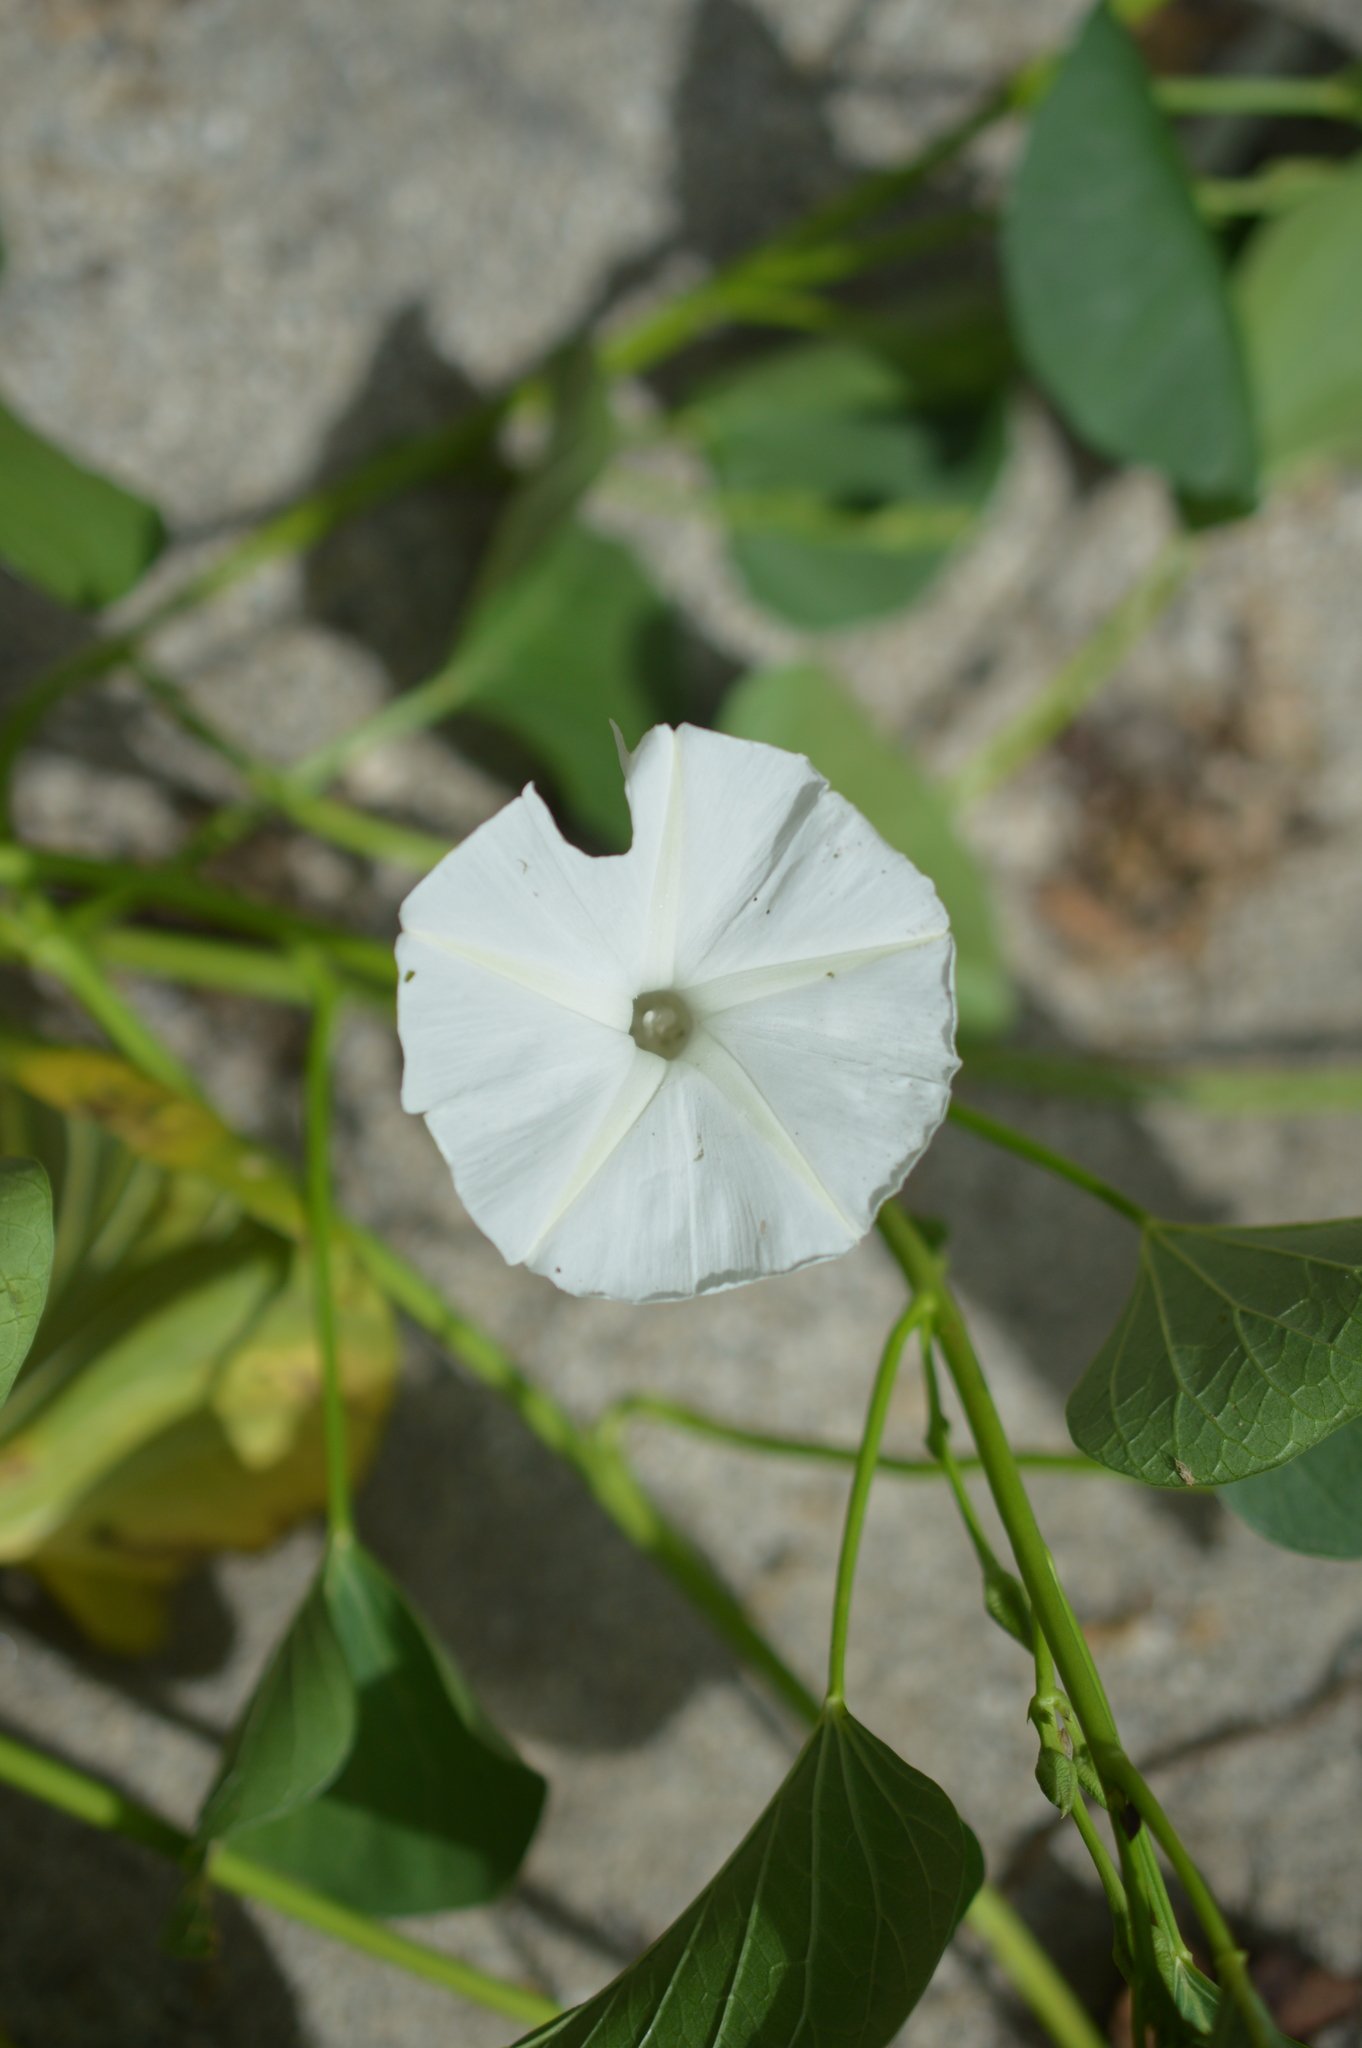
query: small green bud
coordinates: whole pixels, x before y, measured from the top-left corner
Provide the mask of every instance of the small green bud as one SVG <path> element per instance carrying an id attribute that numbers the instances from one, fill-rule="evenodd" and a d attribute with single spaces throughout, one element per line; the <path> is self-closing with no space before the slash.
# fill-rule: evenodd
<path id="1" fill-rule="evenodd" d="M 1062 1751 L 1043 1746 L 1039 1752 L 1035 1768 L 1036 1782 L 1048 1800 L 1066 1817 L 1071 1814 L 1079 1793 L 1078 1774 L 1072 1761 Z"/>
<path id="2" fill-rule="evenodd" d="M 985 1571 L 984 1590 L 985 1610 L 994 1621 L 1028 1651 L 1033 1650 L 1030 1608 L 1026 1593 L 1017 1579 L 995 1563 Z"/>

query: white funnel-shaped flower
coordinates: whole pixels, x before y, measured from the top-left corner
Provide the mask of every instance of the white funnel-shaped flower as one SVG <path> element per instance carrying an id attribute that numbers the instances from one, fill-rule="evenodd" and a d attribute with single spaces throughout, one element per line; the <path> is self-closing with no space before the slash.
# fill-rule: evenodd
<path id="1" fill-rule="evenodd" d="M 522 1262 L 570 1292 L 639 1302 L 686 1298 L 844 1254 L 869 1230 L 880 1204 L 899 1187 L 944 1116 L 955 1069 L 952 937 L 934 888 L 798 755 L 686 725 L 652 729 L 624 764 L 634 843 L 623 856 L 590 858 L 565 842 L 532 785 L 453 851 L 405 899 L 398 950 L 404 1108 L 424 1115 L 470 1214 L 510 1263 Z"/>

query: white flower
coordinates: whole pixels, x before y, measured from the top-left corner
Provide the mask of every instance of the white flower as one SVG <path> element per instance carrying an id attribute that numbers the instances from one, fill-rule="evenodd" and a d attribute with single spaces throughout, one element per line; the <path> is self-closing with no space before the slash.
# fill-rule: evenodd
<path id="1" fill-rule="evenodd" d="M 898 1188 L 943 1118 L 955 1069 L 951 936 L 934 888 L 798 755 L 684 725 L 653 728 L 624 764 L 634 843 L 623 856 L 590 858 L 564 841 L 532 785 L 449 854 L 405 899 L 398 950 L 404 1108 L 424 1115 L 470 1214 L 510 1263 L 522 1262 L 569 1292 L 642 1302 L 689 1297 L 844 1254 L 869 1230 L 880 1203 Z"/>

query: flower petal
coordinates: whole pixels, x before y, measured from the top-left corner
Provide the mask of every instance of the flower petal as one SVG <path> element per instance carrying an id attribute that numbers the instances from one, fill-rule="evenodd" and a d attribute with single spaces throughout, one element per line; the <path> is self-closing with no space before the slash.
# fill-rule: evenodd
<path id="1" fill-rule="evenodd" d="M 408 990 L 402 1026 L 407 1063 L 403 1102 L 423 1111 L 468 1212 L 511 1264 L 523 1260 L 542 1234 L 638 1060 L 646 1060 L 629 1036 L 551 1004 L 545 999 L 463 962 L 423 949 L 425 955 Z M 414 1073 L 428 1084 L 418 1100 L 410 1084 Z M 420 991 L 418 1023 L 410 997 Z"/>
<path id="2" fill-rule="evenodd" d="M 762 967 L 912 942 L 947 932 L 947 919 L 929 880 L 882 840 L 862 816 L 827 786 L 802 756 L 683 725 L 674 736 L 679 766 L 674 803 L 680 810 L 680 859 L 683 882 L 672 985 L 699 993 L 709 981 Z"/>
<path id="3" fill-rule="evenodd" d="M 946 935 L 772 997 L 731 1007 L 707 1019 L 702 1031 L 741 1067 L 831 1200 L 860 1236 L 869 1228 L 881 1203 L 899 1187 L 947 1112 L 952 1077 L 960 1064 L 953 1049 L 952 941 Z"/>
<path id="4" fill-rule="evenodd" d="M 687 1298 L 839 1255 L 852 1248 L 859 1234 L 843 1224 L 701 1069 L 685 1057 L 669 1064 L 653 1100 L 581 1194 L 564 1212 L 526 1263 L 569 1292 L 635 1302 Z"/>
<path id="5" fill-rule="evenodd" d="M 642 922 L 647 897 L 640 898 L 641 871 L 630 855 L 593 859 L 566 843 L 532 784 L 443 859 L 404 900 L 401 916 L 405 934 L 505 977 L 583 1015 L 628 1031 L 634 994 L 631 936 Z M 412 1084 L 424 1101 L 403 1100 L 407 1107 L 428 1107 L 432 1098 L 419 1075 Z"/>

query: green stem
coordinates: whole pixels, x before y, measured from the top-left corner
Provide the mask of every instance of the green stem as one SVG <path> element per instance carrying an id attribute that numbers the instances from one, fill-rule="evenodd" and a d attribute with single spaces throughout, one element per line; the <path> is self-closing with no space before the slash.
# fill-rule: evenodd
<path id="1" fill-rule="evenodd" d="M 964 1080 L 1123 1106 L 1164 1100 L 1177 1102 L 1212 1116 L 1304 1116 L 1362 1111 L 1362 1065 L 1350 1062 L 1262 1067 L 1249 1065 L 1132 1066 L 1076 1056 L 1061 1057 L 970 1042 L 964 1049 Z"/>
<path id="2" fill-rule="evenodd" d="M 1338 160 L 1283 158 L 1251 177 L 1197 180 L 1193 193 L 1201 216 L 1212 223 L 1286 212 L 1339 180 L 1344 171 Z"/>
<path id="3" fill-rule="evenodd" d="M 200 1100 L 201 1092 L 196 1081 L 109 982 L 92 951 L 71 934 L 58 914 L 39 896 L 26 896 L 11 910 L 0 909 L 0 945 L 7 945 L 32 967 L 51 974 L 73 994 L 118 1049 L 142 1071 L 176 1093 Z"/>
<path id="4" fill-rule="evenodd" d="M 311 1008 L 314 993 L 308 977 L 290 956 L 263 948 L 138 927 L 118 927 L 96 933 L 89 942 L 95 957 L 106 967 L 191 986 L 212 988 L 284 1004 Z M 366 983 L 362 992 L 370 998 L 375 992 Z"/>
<path id="5" fill-rule="evenodd" d="M 1118 1937 L 1129 1945 L 1129 1902 L 1120 1874 L 1080 1792 L 1070 1816 L 1082 1840 L 1099 1879 Z"/>
<path id="6" fill-rule="evenodd" d="M 814 1440 L 749 1430 L 717 1419 L 692 1408 L 658 1397 L 631 1394 L 614 1402 L 598 1416 L 593 1432 L 607 1443 L 617 1442 L 629 1421 L 652 1421 L 716 1442 L 757 1453 L 854 1466 L 860 1454 L 856 1447 L 831 1445 Z M 1025 1469 L 1109 1478 L 1119 1475 L 1078 1452 L 1017 1452 L 1017 1463 Z M 941 1480 L 946 1474 L 935 1458 L 911 1459 L 880 1453 L 875 1464 L 878 1472 L 910 1479 Z M 953 1460 L 959 1472 L 982 1470 L 979 1459 L 968 1456 Z"/>
<path id="7" fill-rule="evenodd" d="M 450 851 L 446 839 L 403 827 L 341 802 L 312 794 L 296 785 L 293 775 L 247 753 L 196 710 L 181 688 L 140 658 L 133 665 L 146 688 L 182 729 L 223 758 L 238 772 L 262 807 L 273 808 L 316 837 L 367 858 L 392 861 L 424 874 Z M 231 806 L 233 815 L 243 807 Z"/>
<path id="8" fill-rule="evenodd" d="M 315 1005 L 306 1066 L 306 1208 L 312 1270 L 315 1330 L 322 1370 L 323 1411 L 329 1529 L 333 1538 L 352 1539 L 354 1527 L 348 1448 L 348 1426 L 341 1380 L 331 1254 L 335 1230 L 330 1161 L 331 1115 L 331 1061 L 339 992 L 322 962 L 304 962 L 314 975 Z"/>
<path id="9" fill-rule="evenodd" d="M 1206 1932 L 1222 1987 L 1239 2008 L 1255 2048 L 1275 2048 L 1279 2038 L 1245 1972 L 1244 1960 L 1213 1897 L 1152 1792 L 1122 1748 L 1116 1724 L 1090 1652 L 1059 1579 L 1033 1511 L 985 1377 L 937 1259 L 903 1211 L 891 1202 L 882 1209 L 878 1222 L 883 1237 L 915 1291 L 929 1292 L 935 1300 L 934 1324 L 1038 1623 L 1049 1641 L 1061 1680 L 1086 1736 L 1117 1822 L 1128 1891 L 1141 1889 L 1139 1870 L 1131 1870 L 1122 1825 L 1122 1810 L 1129 1801 L 1165 1849 Z"/>
<path id="10" fill-rule="evenodd" d="M 42 675 L 0 723 L 0 831 L 9 832 L 9 788 L 15 759 L 50 709 L 73 689 L 94 681 L 127 663 L 158 629 L 273 562 L 306 551 L 355 514 L 471 460 L 486 450 L 512 394 L 491 398 L 454 421 L 380 451 L 336 483 L 311 492 L 242 537 L 218 561 L 189 579 L 125 631 L 93 642 Z"/>
<path id="11" fill-rule="evenodd" d="M 346 1234 L 388 1300 L 509 1402 L 542 1443 L 576 1470 L 596 1500 L 632 1543 L 654 1559 L 706 1615 L 737 1656 L 762 1675 L 798 1718 L 812 1726 L 819 1713 L 818 1699 L 753 1626 L 739 1603 L 698 1550 L 660 1512 L 616 1446 L 581 1429 L 563 1409 L 532 1382 L 490 1336 L 456 1312 L 432 1285 L 373 1235 L 351 1224 Z"/>
<path id="12" fill-rule="evenodd" d="M 847 1507 L 834 1594 L 827 1691 L 828 1702 L 842 1702 L 845 1696 L 845 1665 L 851 1606 L 857 1561 L 885 1423 L 902 1350 L 911 1331 L 928 1320 L 932 1307 L 931 1295 L 921 1291 L 895 1323 L 882 1352 L 872 1390 Z"/>
<path id="13" fill-rule="evenodd" d="M 1152 1220 L 1148 1212 L 1085 1168 L 1041 1143 L 988 1115 L 958 1101 L 952 1101 L 948 1114 L 950 1120 L 1001 1148 L 1017 1155 L 1084 1190 L 1138 1226 L 1143 1227 Z"/>
<path id="14" fill-rule="evenodd" d="M 1188 577 L 1195 555 L 1194 543 L 1181 534 L 1165 544 L 1152 565 L 1075 654 L 1064 663 L 1024 709 L 979 749 L 946 783 L 947 795 L 958 806 L 967 806 L 1004 781 L 1063 732 L 1167 608 Z"/>
<path id="15" fill-rule="evenodd" d="M 1362 121 L 1362 66 L 1353 66 L 1323 77 L 1161 76 L 1152 81 L 1155 99 L 1164 112 L 1173 116 L 1220 115 L 1314 116 L 1327 119 Z"/>
<path id="16" fill-rule="evenodd" d="M 533 2024 L 552 2018 L 559 2008 L 539 1994 L 420 1944 L 230 1850 L 219 1850 L 209 1863 L 208 1876 L 219 1889 L 254 1899 L 362 1951 L 517 2020 Z M 106 1784 L 8 1736 L 0 1736 L 0 1780 L 96 1829 L 137 1842 L 182 1865 L 191 1845 L 188 1835 Z"/>
<path id="17" fill-rule="evenodd" d="M 987 1884 L 979 1889 L 966 1915 L 967 1922 L 984 1941 L 1001 1968 L 1059 2048 L 1107 2048 L 1103 2036 L 1026 1925 L 1000 1892 Z"/>
<path id="18" fill-rule="evenodd" d="M 250 931 L 277 941 L 308 944 L 324 952 L 335 968 L 390 993 L 396 988 L 396 971 L 391 946 L 197 880 L 172 866 L 142 867 L 135 864 L 89 860 L 78 856 L 0 843 L 0 885 L 24 889 L 40 886 L 70 887 L 95 892 L 90 902 L 66 921 L 68 931 L 85 920 L 100 899 L 113 902 L 117 916 L 142 903 L 155 903 L 206 923 Z"/>

